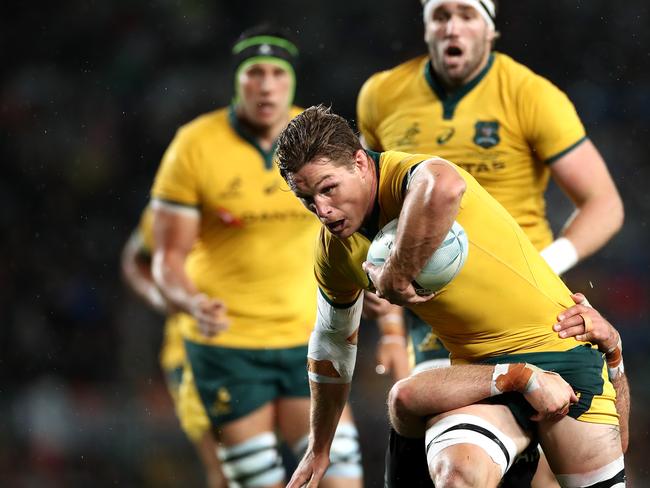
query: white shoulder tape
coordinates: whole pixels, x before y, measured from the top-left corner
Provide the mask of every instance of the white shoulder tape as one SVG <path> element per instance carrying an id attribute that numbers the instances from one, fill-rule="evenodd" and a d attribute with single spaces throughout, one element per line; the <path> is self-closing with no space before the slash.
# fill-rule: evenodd
<path id="1" fill-rule="evenodd" d="M 309 376 L 310 380 L 321 383 L 351 383 L 356 360 L 357 347 L 356 343 L 352 344 L 348 339 L 355 333 L 359 326 L 363 302 L 363 293 L 360 293 L 358 298 L 351 306 L 344 308 L 336 308 L 326 300 L 319 291 L 316 323 L 311 335 L 308 348 L 308 358 L 317 361 L 327 360 L 331 362 L 339 377 L 324 376 L 310 371 Z"/>

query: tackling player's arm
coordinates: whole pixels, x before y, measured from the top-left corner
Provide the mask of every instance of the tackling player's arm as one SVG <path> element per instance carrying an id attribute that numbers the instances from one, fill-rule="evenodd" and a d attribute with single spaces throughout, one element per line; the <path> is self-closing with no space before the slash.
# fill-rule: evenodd
<path id="1" fill-rule="evenodd" d="M 523 394 L 526 399 L 537 412 L 532 420 L 552 419 L 567 414 L 570 405 L 578 400 L 570 385 L 555 373 L 542 370 L 533 365 L 525 363 L 490 365 L 462 365 L 426 370 L 396 383 L 390 391 L 388 404 L 391 423 L 397 432 L 402 436 L 416 438 L 423 436 L 426 428 L 426 422 L 430 417 L 476 403 L 489 397 L 509 392 L 518 392 Z"/>
<path id="2" fill-rule="evenodd" d="M 590 342 L 597 345 L 599 350 L 605 354 L 610 379 L 616 391 L 616 409 L 619 414 L 619 421 L 622 449 L 626 453 L 629 441 L 629 419 L 630 405 L 629 386 L 624 368 L 622 352 L 622 341 L 618 332 L 598 311 L 591 307 L 585 296 L 579 292 L 571 296 L 576 305 L 562 312 L 558 317 L 558 323 L 552 326 L 561 338 L 567 338 L 574 337 L 580 341 Z"/>
<path id="3" fill-rule="evenodd" d="M 572 267 L 575 263 L 589 256 L 601 248 L 621 228 L 624 218 L 623 203 L 602 157 L 590 140 L 586 140 L 550 165 L 551 174 L 556 182 L 573 203 L 576 208 L 563 227 L 560 238 L 543 251 L 542 254 L 556 272 L 560 274 Z"/>
<path id="4" fill-rule="evenodd" d="M 153 309 L 163 314 L 168 313 L 168 307 L 166 301 L 160 292 L 153 280 L 151 269 L 151 255 L 149 250 L 144 247 L 143 240 L 139 232 L 136 228 L 131 234 L 124 246 L 121 255 L 121 269 L 124 280 L 131 290 Z"/>
<path id="5" fill-rule="evenodd" d="M 212 336 L 225 329 L 228 325 L 225 315 L 225 308 L 222 302 L 199 292 L 188 276 L 185 270 L 185 262 L 198 236 L 200 219 L 198 210 L 193 210 L 154 200 L 153 205 L 153 215 L 154 249 L 152 269 L 154 279 L 166 299 L 177 308 L 195 317 L 202 333 L 207 336 Z"/>
<path id="6" fill-rule="evenodd" d="M 357 338 L 362 309 L 363 293 L 359 293 L 353 304 L 339 305 L 330 303 L 323 292 L 319 292 L 316 324 L 310 338 L 308 350 L 308 371 L 311 393 L 310 434 L 308 448 L 286 488 L 316 487 L 324 475 L 329 465 L 329 452 L 339 419 L 348 397 L 357 354 Z"/>
<path id="7" fill-rule="evenodd" d="M 418 296 L 415 292 L 412 282 L 442 241 L 451 227 L 459 211 L 460 203 L 466 188 L 466 183 L 456 170 L 445 160 L 435 158 L 420 163 L 415 169 L 409 181 L 399 219 L 394 248 L 383 267 L 376 267 L 364 262 L 364 268 L 371 278 L 379 294 L 396 304 L 415 304 L 429 300 L 432 296 Z"/>

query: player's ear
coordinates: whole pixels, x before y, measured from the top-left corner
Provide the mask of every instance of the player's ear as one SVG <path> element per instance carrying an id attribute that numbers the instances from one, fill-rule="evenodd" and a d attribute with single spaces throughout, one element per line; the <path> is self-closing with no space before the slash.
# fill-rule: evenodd
<path id="1" fill-rule="evenodd" d="M 356 169 L 360 172 L 361 175 L 365 175 L 369 169 L 370 159 L 367 154 L 363 149 L 358 149 L 354 154 L 355 165 Z"/>

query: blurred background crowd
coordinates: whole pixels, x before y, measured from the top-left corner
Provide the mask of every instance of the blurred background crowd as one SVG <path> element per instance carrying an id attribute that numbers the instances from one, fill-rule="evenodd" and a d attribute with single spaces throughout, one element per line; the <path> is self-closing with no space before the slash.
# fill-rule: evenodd
<path id="1" fill-rule="evenodd" d="M 176 128 L 198 114 L 229 103 L 233 84 L 229 48 L 240 31 L 267 18 L 291 29 L 301 49 L 296 102 L 303 106 L 323 102 L 352 121 L 358 89 L 369 75 L 424 52 L 420 3 L 416 0 L 333 2 L 208 2 L 203 0 L 119 1 L 76 1 L 32 4 L 20 2 L 5 6 L 0 20 L 3 51 L 0 81 L 0 263 L 0 418 L 0 485 L 13 487 L 200 486 L 202 472 L 190 446 L 178 427 L 157 363 L 162 321 L 128 293 L 120 280 L 119 253 L 147 201 L 155 169 Z M 496 47 L 553 81 L 571 96 L 590 136 L 605 157 L 627 208 L 624 228 L 604 250 L 565 275 L 570 287 L 583 293 L 620 329 L 632 395 L 631 440 L 627 466 L 631 486 L 650 486 L 647 450 L 650 445 L 649 319 L 650 315 L 650 161 L 650 15 L 647 1 L 559 0 L 552 2 L 503 2 L 496 23 L 502 34 Z M 352 398 L 360 431 L 368 487 L 382 487 L 387 379 L 374 374 L 374 327 L 370 324 L 362 329 L 360 353 Z M 571 208 L 557 188 L 549 189 L 551 222 L 564 222 Z"/>

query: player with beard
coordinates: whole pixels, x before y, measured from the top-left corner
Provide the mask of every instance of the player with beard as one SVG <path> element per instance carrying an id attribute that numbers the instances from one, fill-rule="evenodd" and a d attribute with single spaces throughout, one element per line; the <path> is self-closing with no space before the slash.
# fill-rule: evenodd
<path id="1" fill-rule="evenodd" d="M 233 47 L 235 94 L 232 106 L 204 114 L 180 129 L 164 155 L 152 189 L 154 239 L 153 276 L 166 300 L 181 312 L 180 325 L 195 383 L 218 440 L 221 466 L 232 487 L 281 487 L 285 476 L 275 431 L 300 458 L 308 444 L 310 395 L 305 366 L 307 343 L 315 318 L 316 289 L 312 272 L 313 243 L 319 226 L 288 190 L 272 160 L 278 134 L 301 109 L 292 105 L 296 81 L 295 72 L 298 50 L 285 33 L 265 26 L 245 32 Z M 322 485 L 330 487 L 361 487 L 360 449 L 350 412 L 347 407 L 332 446 L 334 461 Z"/>

